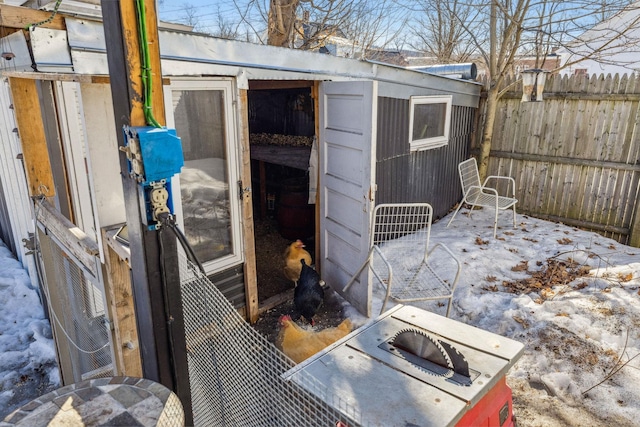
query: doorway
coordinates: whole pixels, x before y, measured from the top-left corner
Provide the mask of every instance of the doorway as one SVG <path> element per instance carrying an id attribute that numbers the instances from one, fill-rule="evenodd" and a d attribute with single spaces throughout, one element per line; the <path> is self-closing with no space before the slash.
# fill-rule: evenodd
<path id="1" fill-rule="evenodd" d="M 316 206 L 314 193 L 310 197 L 309 182 L 310 178 L 309 167 L 316 130 L 316 111 L 313 94 L 315 85 L 314 81 L 250 81 L 248 95 L 249 124 L 253 197 L 257 282 L 260 310 L 263 311 L 291 298 L 294 284 L 283 275 L 283 255 L 287 246 L 298 239 L 302 240 L 315 261 Z M 315 185 L 315 170 L 311 179 Z"/>

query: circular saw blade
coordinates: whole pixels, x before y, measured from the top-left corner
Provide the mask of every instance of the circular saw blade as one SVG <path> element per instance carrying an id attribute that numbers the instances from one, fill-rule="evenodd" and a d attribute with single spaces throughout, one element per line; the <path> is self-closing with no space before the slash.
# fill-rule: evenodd
<path id="1" fill-rule="evenodd" d="M 391 342 L 393 346 L 401 350 L 419 358 L 425 360 L 448 370 L 443 376 L 446 376 L 453 371 L 454 367 L 452 362 L 446 350 L 440 344 L 437 340 L 420 331 L 413 329 L 406 329 L 397 333 Z M 437 374 L 439 373 L 431 372 Z"/>

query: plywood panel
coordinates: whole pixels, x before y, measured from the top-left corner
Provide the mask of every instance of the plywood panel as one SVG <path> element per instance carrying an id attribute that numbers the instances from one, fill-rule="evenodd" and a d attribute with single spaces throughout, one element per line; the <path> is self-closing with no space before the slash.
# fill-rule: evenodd
<path id="1" fill-rule="evenodd" d="M 49 159 L 47 146 L 42 118 L 37 88 L 35 80 L 23 79 L 11 77 L 10 82 L 18 131 L 20 137 L 30 196 L 43 195 L 47 197 L 55 197 L 55 190 L 51 166 Z"/>

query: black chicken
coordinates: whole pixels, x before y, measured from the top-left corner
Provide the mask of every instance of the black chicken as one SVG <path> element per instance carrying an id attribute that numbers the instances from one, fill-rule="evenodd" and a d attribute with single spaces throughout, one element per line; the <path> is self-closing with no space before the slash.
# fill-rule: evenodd
<path id="1" fill-rule="evenodd" d="M 313 317 L 323 302 L 324 294 L 323 284 L 318 273 L 312 268 L 306 264 L 304 259 L 301 259 L 302 268 L 301 273 L 294 292 L 294 303 L 295 309 L 293 319 L 298 320 L 301 314 L 311 325 L 315 324 Z"/>

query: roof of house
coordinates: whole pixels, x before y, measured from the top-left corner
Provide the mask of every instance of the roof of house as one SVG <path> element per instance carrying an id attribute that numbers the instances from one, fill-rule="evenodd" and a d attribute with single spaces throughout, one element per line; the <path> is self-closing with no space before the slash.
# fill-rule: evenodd
<path id="1" fill-rule="evenodd" d="M 574 40 L 556 51 L 562 58 L 563 63 L 572 62 L 581 58 L 590 58 L 590 63 L 600 63 L 603 71 L 606 71 L 606 65 L 631 70 L 640 70 L 640 0 L 629 5 L 616 14 L 596 25 L 583 33 Z"/>

